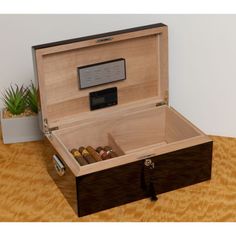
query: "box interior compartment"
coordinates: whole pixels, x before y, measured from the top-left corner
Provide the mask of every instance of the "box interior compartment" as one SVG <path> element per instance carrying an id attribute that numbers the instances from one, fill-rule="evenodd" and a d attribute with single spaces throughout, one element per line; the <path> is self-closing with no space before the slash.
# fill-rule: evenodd
<path id="1" fill-rule="evenodd" d="M 165 105 L 160 107 L 156 107 L 124 114 L 124 115 L 107 120 L 102 120 L 91 122 L 87 124 L 80 125 L 56 131 L 56 134 L 68 150 L 82 146 L 93 146 L 95 149 L 99 146 L 104 146 L 109 145 L 120 156 L 131 153 L 140 149 L 145 148 L 149 149 L 150 145 L 155 146 L 161 146 L 187 139 L 202 135 L 200 131 L 175 112 Z"/>
<path id="2" fill-rule="evenodd" d="M 42 129 L 65 163 L 71 170 L 75 176 L 79 176 L 110 168 L 150 157 L 208 141 L 205 135 L 176 111 L 168 106 L 168 30 L 166 25 L 161 26 L 146 28 L 125 33 L 115 34 L 107 36 L 96 36 L 83 40 L 52 45 L 35 47 L 34 54 L 37 76 L 39 85 L 42 121 Z M 121 58 L 125 60 L 126 79 L 108 84 L 104 84 L 84 89 L 79 88 L 78 66 L 79 67 L 116 60 Z M 70 149 L 91 146 L 95 149 L 99 146 L 103 147 L 109 145 L 119 156 L 119 157 L 93 163 L 81 167 L 71 153 Z M 117 87 L 118 104 L 111 107 L 90 111 L 90 93 L 100 91 L 112 87 Z"/>

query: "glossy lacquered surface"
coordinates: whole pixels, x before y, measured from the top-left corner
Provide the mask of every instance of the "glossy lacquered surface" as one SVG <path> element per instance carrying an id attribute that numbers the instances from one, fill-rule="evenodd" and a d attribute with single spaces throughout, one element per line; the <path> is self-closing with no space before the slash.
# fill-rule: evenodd
<path id="1" fill-rule="evenodd" d="M 62 192 L 77 214 L 77 207 L 78 209 L 78 216 L 83 216 L 131 202 L 145 198 L 150 197 L 149 189 L 144 185 L 150 181 L 146 179 L 149 177 L 145 170 L 144 160 L 132 163 L 83 176 L 75 178 L 70 174 L 60 177 L 60 181 L 58 183 L 58 177 L 54 175 L 51 175 Z M 155 165 L 151 175 L 156 193 L 159 194 L 208 180 L 211 178 L 212 148 L 212 142 L 207 143 L 180 150 L 151 158 L 152 161 Z M 77 194 L 75 196 L 75 190 Z"/>

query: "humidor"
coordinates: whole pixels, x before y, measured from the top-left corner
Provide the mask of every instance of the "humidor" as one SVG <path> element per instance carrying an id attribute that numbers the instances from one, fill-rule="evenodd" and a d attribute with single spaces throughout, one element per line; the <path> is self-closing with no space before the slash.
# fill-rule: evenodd
<path id="1" fill-rule="evenodd" d="M 212 155 L 212 140 L 205 134 L 168 104 L 168 27 L 161 23 L 151 25 L 52 43 L 34 46 L 33 53 L 35 73 L 40 93 L 40 108 L 42 119 L 42 130 L 55 151 L 55 156 L 48 156 L 48 171 L 54 181 L 78 216 L 83 216 L 145 198 L 156 200 L 160 194 L 211 179 Z M 76 160 L 70 152 L 71 149 L 89 145 L 94 147 L 101 146 L 109 146 L 117 153 L 118 157 L 82 166 Z"/>

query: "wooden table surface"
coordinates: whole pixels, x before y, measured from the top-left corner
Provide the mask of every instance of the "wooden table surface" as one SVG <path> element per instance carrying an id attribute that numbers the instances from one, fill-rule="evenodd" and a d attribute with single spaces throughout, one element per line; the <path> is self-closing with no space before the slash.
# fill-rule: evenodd
<path id="1" fill-rule="evenodd" d="M 175 221 L 236 221 L 236 139 L 219 137 L 212 137 L 214 141 L 212 180 L 160 195 L 158 202 L 152 202 L 148 199 L 146 199 L 87 216 L 80 218 L 77 217 L 61 193 L 48 174 L 45 165 L 45 155 L 52 155 L 52 150 L 45 141 L 39 142 L 35 142 L 4 145 L 0 137 L 0 221 L 20 222 L 25 221 L 29 222 L 34 221 L 130 221 L 152 221 L 156 222 Z"/>

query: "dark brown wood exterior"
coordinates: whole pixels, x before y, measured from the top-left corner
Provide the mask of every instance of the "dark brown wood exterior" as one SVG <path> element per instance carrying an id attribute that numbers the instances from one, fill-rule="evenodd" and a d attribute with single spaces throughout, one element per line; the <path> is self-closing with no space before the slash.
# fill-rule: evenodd
<path id="1" fill-rule="evenodd" d="M 150 173 L 145 169 L 144 160 L 139 161 L 98 172 L 75 178 L 68 168 L 66 168 L 66 174 L 60 178 L 53 169 L 49 168 L 50 174 L 59 188 L 62 192 L 71 206 L 79 216 L 83 216 L 100 211 L 142 199 L 150 196 L 149 190 L 145 187 L 145 183 L 148 184 Z M 212 142 L 208 142 L 203 144 L 176 151 L 151 158 L 155 165 L 155 166 L 151 174 L 156 193 L 159 194 L 208 180 L 211 178 L 212 152 Z"/>

